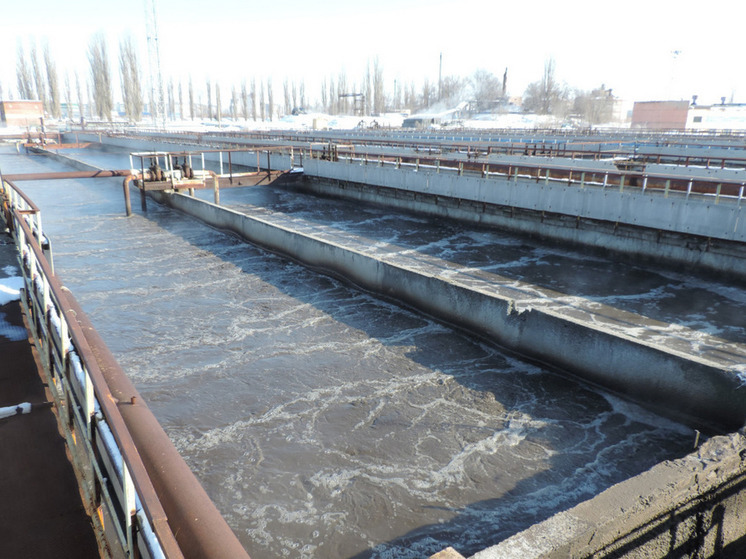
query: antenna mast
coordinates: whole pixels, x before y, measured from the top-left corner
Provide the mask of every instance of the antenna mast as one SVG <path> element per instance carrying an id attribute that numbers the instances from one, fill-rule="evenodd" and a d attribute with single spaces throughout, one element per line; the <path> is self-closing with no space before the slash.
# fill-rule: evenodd
<path id="1" fill-rule="evenodd" d="M 157 0 L 145 0 L 145 12 L 146 32 L 148 51 L 150 96 L 151 104 L 151 111 L 155 123 L 160 116 L 161 123 L 164 129 L 166 121 L 163 84 L 161 68 L 157 20 L 155 2 Z"/>

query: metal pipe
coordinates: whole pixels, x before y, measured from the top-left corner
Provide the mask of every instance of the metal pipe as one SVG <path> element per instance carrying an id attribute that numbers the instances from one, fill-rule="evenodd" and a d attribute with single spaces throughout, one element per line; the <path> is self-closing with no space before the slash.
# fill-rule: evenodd
<path id="1" fill-rule="evenodd" d="M 131 174 L 131 170 L 110 170 L 88 171 L 77 171 L 61 172 L 39 173 L 13 174 L 4 176 L 5 180 L 10 181 L 35 180 L 75 179 L 76 178 L 95 178 L 118 177 L 125 177 Z"/>

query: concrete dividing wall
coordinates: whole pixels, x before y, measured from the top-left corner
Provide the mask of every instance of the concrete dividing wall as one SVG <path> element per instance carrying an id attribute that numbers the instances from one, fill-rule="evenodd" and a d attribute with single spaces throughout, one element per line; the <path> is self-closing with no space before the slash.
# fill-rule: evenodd
<path id="1" fill-rule="evenodd" d="M 303 164 L 307 174 L 333 180 L 396 188 L 439 196 L 536 211 L 552 212 L 580 218 L 622 223 L 655 229 L 732 241 L 746 242 L 746 224 L 742 218 L 742 208 L 739 201 L 722 197 L 717 205 L 712 197 L 671 193 L 667 198 L 662 193 L 649 191 L 645 193 L 635 187 L 621 190 L 617 187 L 604 187 L 585 184 L 582 188 L 577 180 L 571 186 L 564 180 L 509 179 L 498 177 L 483 178 L 478 176 L 460 175 L 452 171 L 435 172 L 432 168 L 398 169 L 391 165 L 379 166 L 372 162 L 367 165 L 356 163 L 341 163 L 310 159 Z"/>
<path id="2" fill-rule="evenodd" d="M 423 188 L 409 190 L 405 187 L 376 186 L 340 179 L 313 180 L 305 182 L 304 188 L 317 193 L 388 205 L 397 208 L 471 222 L 570 243 L 601 248 L 640 259 L 648 259 L 746 278 L 746 245 L 740 242 L 720 240 L 691 234 L 630 224 L 620 221 L 605 221 L 571 214 L 555 213 L 550 203 L 548 210 L 530 209 L 470 200 L 463 197 L 444 196 Z M 307 161 L 304 165 L 306 177 L 313 177 L 315 173 L 324 174 L 316 166 L 328 163 Z M 741 209 L 731 207 L 731 219 L 742 225 Z M 618 190 L 605 189 L 604 196 L 619 197 Z M 697 218 L 712 221 L 705 209 L 704 215 Z M 673 195 L 667 199 L 671 205 L 678 200 Z M 531 189 L 524 184 L 521 188 L 530 195 Z M 624 206 L 631 209 L 630 198 Z M 647 204 L 644 197 L 640 203 Z"/>
<path id="3" fill-rule="evenodd" d="M 695 452 L 681 459 L 664 462 L 637 476 L 612 487 L 593 498 L 558 514 L 494 546 L 476 553 L 471 559 L 557 559 L 594 557 L 740 559 L 746 556 L 746 441 L 742 432 L 710 439 Z"/>

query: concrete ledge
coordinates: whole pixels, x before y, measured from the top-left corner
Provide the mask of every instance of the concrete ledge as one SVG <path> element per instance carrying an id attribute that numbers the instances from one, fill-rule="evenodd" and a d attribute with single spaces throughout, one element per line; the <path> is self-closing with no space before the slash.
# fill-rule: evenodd
<path id="1" fill-rule="evenodd" d="M 539 559 L 601 557 L 744 557 L 746 532 L 746 440 L 742 433 L 711 438 L 697 451 L 681 459 L 664 462 L 637 476 L 610 488 L 591 499 L 560 513 L 494 546 L 476 553 L 471 559 Z"/>

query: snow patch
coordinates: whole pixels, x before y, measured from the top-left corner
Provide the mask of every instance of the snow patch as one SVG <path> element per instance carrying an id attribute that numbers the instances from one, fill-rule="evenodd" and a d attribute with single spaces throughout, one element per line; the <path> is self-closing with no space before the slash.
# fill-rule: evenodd
<path id="1" fill-rule="evenodd" d="M 7 304 L 13 301 L 20 300 L 20 290 L 23 285 L 23 278 L 18 276 L 6 278 L 0 279 L 0 306 Z"/>

